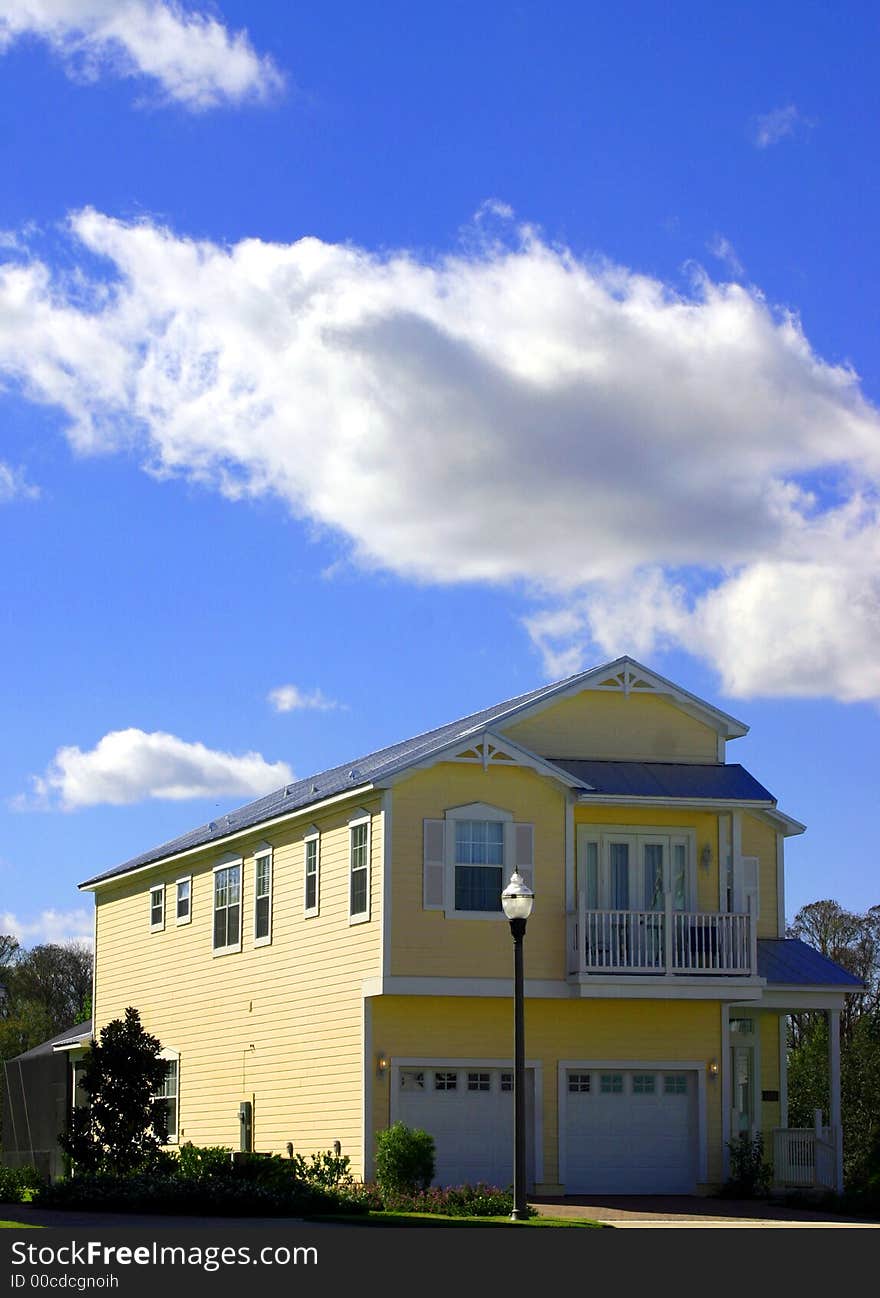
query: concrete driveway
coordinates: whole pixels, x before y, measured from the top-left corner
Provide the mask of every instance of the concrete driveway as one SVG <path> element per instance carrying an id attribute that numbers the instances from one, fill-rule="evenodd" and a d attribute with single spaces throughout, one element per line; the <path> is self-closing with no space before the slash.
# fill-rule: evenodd
<path id="1" fill-rule="evenodd" d="M 880 1221 L 861 1220 L 832 1215 L 807 1206 L 791 1206 L 760 1200 L 730 1200 L 717 1198 L 661 1196 L 632 1197 L 626 1196 L 581 1197 L 568 1196 L 563 1198 L 543 1198 L 530 1200 L 539 1213 L 557 1217 L 589 1218 L 617 1228 L 668 1228 L 673 1227 L 710 1228 L 880 1228 Z"/>

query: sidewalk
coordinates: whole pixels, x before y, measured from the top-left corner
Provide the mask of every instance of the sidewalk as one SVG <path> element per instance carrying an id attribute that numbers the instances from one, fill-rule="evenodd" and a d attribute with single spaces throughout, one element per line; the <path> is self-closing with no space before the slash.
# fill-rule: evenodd
<path id="1" fill-rule="evenodd" d="M 660 1196 L 609 1196 L 598 1199 L 587 1196 L 571 1196 L 559 1198 L 543 1197 L 530 1201 L 539 1213 L 558 1217 L 590 1218 L 620 1228 L 644 1227 L 785 1228 L 880 1228 L 880 1222 L 833 1215 L 815 1209 L 756 1200 L 729 1200 L 720 1198 Z"/>

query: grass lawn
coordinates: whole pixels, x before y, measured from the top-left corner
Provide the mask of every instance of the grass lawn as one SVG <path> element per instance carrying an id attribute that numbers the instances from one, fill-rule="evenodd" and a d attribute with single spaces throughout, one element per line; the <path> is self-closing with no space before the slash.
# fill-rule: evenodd
<path id="1" fill-rule="evenodd" d="M 24 1223 L 5 1220 L 0 1220 L 0 1229 L 6 1228 L 23 1229 L 35 1229 L 42 1228 L 31 1223 Z"/>
<path id="2" fill-rule="evenodd" d="M 383 1227 L 476 1227 L 511 1226 L 581 1228 L 603 1228 L 601 1223 L 590 1220 L 561 1219 L 537 1215 L 523 1222 L 511 1222 L 507 1216 L 471 1217 L 449 1216 L 431 1213 L 413 1213 L 373 1211 L 366 1215 L 331 1215 L 315 1217 L 310 1219 L 349 1225 Z"/>

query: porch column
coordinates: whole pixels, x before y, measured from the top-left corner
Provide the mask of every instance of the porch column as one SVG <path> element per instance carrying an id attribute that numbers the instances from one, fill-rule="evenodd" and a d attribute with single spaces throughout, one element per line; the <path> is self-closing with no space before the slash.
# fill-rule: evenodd
<path id="1" fill-rule="evenodd" d="M 834 1132 L 835 1144 L 835 1191 L 840 1194 L 843 1189 L 843 1163 L 841 1109 L 840 1046 L 840 1009 L 827 1010 L 830 1124 Z"/>

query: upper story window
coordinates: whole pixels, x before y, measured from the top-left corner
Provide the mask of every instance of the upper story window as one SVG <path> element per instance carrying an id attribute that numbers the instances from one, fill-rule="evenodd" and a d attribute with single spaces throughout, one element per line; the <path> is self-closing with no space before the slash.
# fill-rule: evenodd
<path id="1" fill-rule="evenodd" d="M 176 924 L 181 925 L 190 923 L 192 910 L 192 880 L 190 876 L 176 880 Z"/>
<path id="2" fill-rule="evenodd" d="M 271 847 L 267 846 L 255 852 L 254 879 L 254 945 L 265 945 L 271 942 L 273 854 Z"/>
<path id="3" fill-rule="evenodd" d="M 370 855 L 370 819 L 368 813 L 362 813 L 349 822 L 350 854 L 350 923 L 369 921 L 370 913 L 370 882 L 369 877 Z"/>
<path id="4" fill-rule="evenodd" d="M 161 884 L 150 888 L 150 931 L 160 931 L 164 929 L 165 921 L 165 885 Z"/>
<path id="5" fill-rule="evenodd" d="M 319 876 L 320 854 L 320 836 L 317 829 L 313 829 L 304 837 L 304 912 L 306 917 L 316 916 L 319 912 Z"/>
<path id="6" fill-rule="evenodd" d="M 214 903 L 213 948 L 215 955 L 241 950 L 241 860 L 214 868 Z"/>
<path id="7" fill-rule="evenodd" d="M 425 909 L 443 910 L 448 918 L 504 919 L 500 894 L 514 870 L 519 871 L 530 887 L 534 888 L 534 826 L 529 823 L 515 821 L 512 812 L 485 803 L 474 803 L 448 809 L 443 819 L 424 819 L 423 904 Z"/>
<path id="8" fill-rule="evenodd" d="M 504 845 L 503 822 L 496 820 L 455 820 L 455 909 L 465 911 L 501 911 L 501 893 L 503 889 Z"/>

